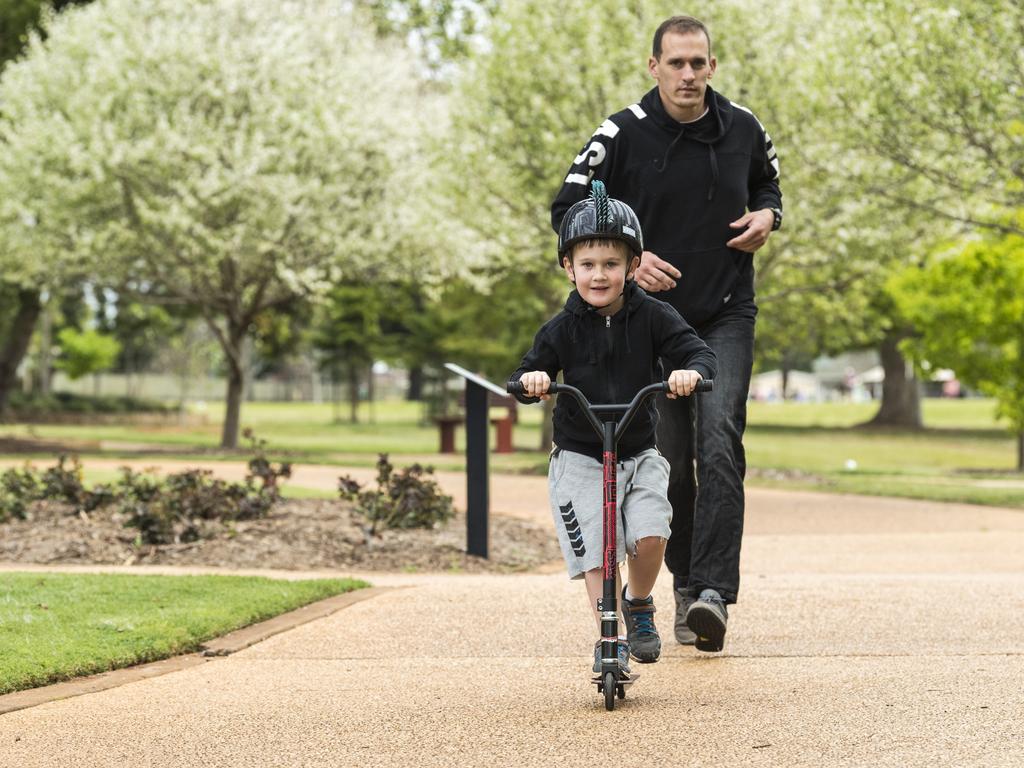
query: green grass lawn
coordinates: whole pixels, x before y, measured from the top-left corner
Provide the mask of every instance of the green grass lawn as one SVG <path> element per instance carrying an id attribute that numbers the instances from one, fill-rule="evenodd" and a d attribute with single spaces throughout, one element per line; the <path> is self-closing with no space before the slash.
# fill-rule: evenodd
<path id="1" fill-rule="evenodd" d="M 1015 441 L 995 419 L 995 401 L 984 399 L 926 399 L 923 405 L 924 431 L 857 429 L 876 412 L 877 403 L 751 403 L 745 443 L 753 484 L 821 489 L 830 491 L 1024 507 L 1024 476 L 1012 474 L 1016 464 Z M 778 470 L 783 479 L 765 478 L 763 470 Z M 806 473 L 812 477 L 784 478 L 786 473 Z"/>
<path id="2" fill-rule="evenodd" d="M 750 403 L 746 444 L 752 483 L 817 488 L 825 490 L 943 499 L 1024 507 L 1024 480 L 1002 477 L 1016 465 L 1015 442 L 995 419 L 992 399 L 926 399 L 922 407 L 926 429 L 921 432 L 856 428 L 875 414 L 877 403 Z M 300 462 L 372 467 L 379 452 L 388 452 L 397 467 L 419 460 L 440 469 L 464 470 L 464 429 L 458 431 L 458 454 L 437 455 L 438 428 L 423 421 L 422 405 L 392 400 L 361 408 L 359 424 L 336 423 L 331 404 L 285 403 L 245 403 L 241 422 L 269 441 L 271 456 Z M 242 454 L 218 451 L 220 410 L 211 407 L 209 423 L 201 427 L 49 426 L 4 425 L 0 435 L 29 436 L 92 445 L 80 454 L 135 458 L 148 449 L 167 457 L 238 460 Z M 516 454 L 491 454 L 490 465 L 497 472 L 544 472 L 547 454 L 539 451 L 541 408 L 523 406 L 515 432 Z M 286 486 L 286 496 L 322 495 Z"/>
<path id="3" fill-rule="evenodd" d="M 0 573 L 0 694 L 195 651 L 204 641 L 329 596 L 368 586 L 362 582 L 340 579 L 290 581 L 251 577 L 28 573 Z"/>

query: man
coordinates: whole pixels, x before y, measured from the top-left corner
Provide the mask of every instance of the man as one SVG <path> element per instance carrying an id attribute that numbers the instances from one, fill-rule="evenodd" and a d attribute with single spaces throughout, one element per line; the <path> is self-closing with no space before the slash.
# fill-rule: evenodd
<path id="1" fill-rule="evenodd" d="M 655 33 L 648 69 L 657 85 L 638 102 L 605 120 L 577 156 L 552 206 L 552 222 L 556 230 L 568 208 L 586 195 L 592 178 L 604 181 L 611 195 L 631 205 L 639 215 L 648 249 L 644 251 L 635 279 L 642 288 L 675 307 L 714 351 L 720 364 L 713 392 L 680 402 L 659 401 L 658 447 L 671 463 L 669 495 L 674 515 L 664 561 L 673 574 L 676 603 L 675 632 L 678 641 L 711 652 L 723 649 L 728 605 L 736 602 L 739 586 L 739 558 L 743 522 L 745 458 L 742 440 L 753 357 L 755 316 L 753 254 L 782 223 L 777 155 L 765 129 L 751 112 L 712 90 L 709 84 L 716 70 L 708 28 L 694 17 L 675 16 L 662 23 Z"/>

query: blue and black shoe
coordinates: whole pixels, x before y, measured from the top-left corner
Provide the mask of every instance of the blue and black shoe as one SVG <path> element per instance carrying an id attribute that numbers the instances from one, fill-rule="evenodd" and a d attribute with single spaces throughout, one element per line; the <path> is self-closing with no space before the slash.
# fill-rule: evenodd
<path id="1" fill-rule="evenodd" d="M 622 612 L 627 632 L 627 636 L 633 658 L 642 663 L 652 663 L 660 660 L 661 640 L 654 622 L 655 609 L 653 595 L 643 599 L 626 600 L 626 590 L 624 586 L 622 594 Z"/>

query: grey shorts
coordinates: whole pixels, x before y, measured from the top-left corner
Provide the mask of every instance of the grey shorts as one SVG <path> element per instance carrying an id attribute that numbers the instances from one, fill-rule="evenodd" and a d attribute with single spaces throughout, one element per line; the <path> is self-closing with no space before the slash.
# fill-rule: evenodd
<path id="1" fill-rule="evenodd" d="M 589 456 L 555 448 L 549 463 L 549 498 L 556 531 L 571 579 L 581 578 L 586 571 L 601 568 L 603 563 L 603 468 L 600 462 Z M 617 562 L 625 560 L 626 554 L 635 555 L 637 540 L 649 537 L 669 538 L 672 510 L 667 498 L 669 463 L 656 449 L 649 449 L 619 462 L 617 470 L 617 496 L 618 508 L 617 537 Z"/>

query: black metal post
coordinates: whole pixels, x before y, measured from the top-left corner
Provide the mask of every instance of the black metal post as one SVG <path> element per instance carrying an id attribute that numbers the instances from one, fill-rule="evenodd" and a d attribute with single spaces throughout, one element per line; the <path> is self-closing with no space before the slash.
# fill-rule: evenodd
<path id="1" fill-rule="evenodd" d="M 489 501 L 488 454 L 488 391 L 474 381 L 466 380 L 466 458 L 467 480 L 467 553 L 487 559 L 489 531 L 488 517 Z"/>

